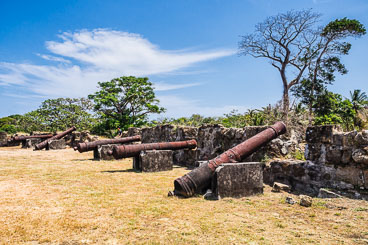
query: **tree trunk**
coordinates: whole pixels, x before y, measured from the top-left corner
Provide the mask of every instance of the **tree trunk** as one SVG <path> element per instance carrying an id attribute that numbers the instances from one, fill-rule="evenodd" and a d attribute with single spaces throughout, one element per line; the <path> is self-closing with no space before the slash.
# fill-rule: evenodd
<path id="1" fill-rule="evenodd" d="M 284 85 L 283 96 L 283 120 L 286 125 L 288 125 L 288 121 L 289 105 L 289 97 L 287 85 L 286 88 Z"/>

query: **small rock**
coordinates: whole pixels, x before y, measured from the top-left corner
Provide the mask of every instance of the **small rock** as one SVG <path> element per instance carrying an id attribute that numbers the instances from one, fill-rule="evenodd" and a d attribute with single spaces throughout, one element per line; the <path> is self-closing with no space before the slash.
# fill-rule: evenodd
<path id="1" fill-rule="evenodd" d="M 341 198 L 342 196 L 336 193 L 323 188 L 322 187 L 319 191 L 318 196 L 318 198 Z"/>
<path id="2" fill-rule="evenodd" d="M 211 189 L 208 189 L 204 195 L 203 194 L 204 199 L 209 200 L 218 200 L 218 199 L 214 193 L 213 193 Z"/>
<path id="3" fill-rule="evenodd" d="M 290 192 L 291 189 L 289 185 L 283 184 L 278 182 L 274 182 L 273 189 L 272 187 L 272 192 L 282 192 L 280 191 Z"/>
<path id="4" fill-rule="evenodd" d="M 285 201 L 287 201 L 285 202 L 292 205 L 296 203 L 296 201 L 291 197 L 286 197 Z"/>
<path id="5" fill-rule="evenodd" d="M 300 205 L 306 207 L 310 207 L 312 204 L 312 198 L 308 196 L 304 195 L 300 195 Z"/>

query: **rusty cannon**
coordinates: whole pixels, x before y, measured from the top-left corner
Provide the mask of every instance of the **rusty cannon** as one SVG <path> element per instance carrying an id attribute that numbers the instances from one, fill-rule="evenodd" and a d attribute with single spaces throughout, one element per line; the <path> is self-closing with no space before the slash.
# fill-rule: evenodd
<path id="1" fill-rule="evenodd" d="M 136 135 L 136 136 L 127 137 L 114 139 L 100 140 L 92 142 L 80 143 L 78 143 L 76 147 L 74 147 L 75 152 L 77 149 L 80 153 L 95 150 L 98 146 L 102 145 L 113 144 L 121 144 L 133 142 L 142 140 L 140 135 Z"/>
<path id="2" fill-rule="evenodd" d="M 256 151 L 261 147 L 277 137 L 282 134 L 286 133 L 286 125 L 282 122 L 278 122 L 274 124 L 274 125 L 232 148 L 226 151 L 220 155 L 195 169 L 174 181 L 174 191 L 169 191 L 169 196 L 173 195 L 185 197 L 190 197 L 194 195 L 196 191 L 208 186 L 213 176 L 216 169 L 220 164 L 227 163 L 234 163 L 239 162 L 243 159 L 249 156 Z"/>
<path id="3" fill-rule="evenodd" d="M 113 150 L 108 152 L 109 155 L 113 155 L 114 158 L 117 159 L 132 157 L 135 157 L 139 155 L 141 151 L 148 150 L 168 150 L 189 149 L 193 149 L 197 147 L 197 143 L 194 139 L 192 140 L 185 141 L 169 142 L 151 143 L 134 145 L 128 145 L 114 146 Z"/>
<path id="4" fill-rule="evenodd" d="M 53 137 L 53 134 L 42 134 L 38 135 L 29 135 L 29 136 L 27 135 L 15 136 L 10 139 L 13 141 L 24 141 L 28 139 L 38 138 L 39 139 L 47 139 Z"/>
<path id="5" fill-rule="evenodd" d="M 76 130 L 76 127 L 74 126 L 70 128 L 65 131 L 58 134 L 52 137 L 47 139 L 36 145 L 35 146 L 35 150 L 41 150 L 46 147 L 49 142 L 49 141 L 54 140 L 60 139 L 67 135 L 68 134 Z"/>

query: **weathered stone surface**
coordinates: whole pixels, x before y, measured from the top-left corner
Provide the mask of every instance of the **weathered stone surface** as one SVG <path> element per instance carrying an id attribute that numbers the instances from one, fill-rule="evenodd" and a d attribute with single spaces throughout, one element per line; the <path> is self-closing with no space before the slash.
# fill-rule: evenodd
<path id="1" fill-rule="evenodd" d="M 363 174 L 364 186 L 367 190 L 368 188 L 368 170 L 362 170 Z"/>
<path id="2" fill-rule="evenodd" d="M 364 130 L 361 132 L 357 133 L 354 139 L 354 141 L 357 143 L 355 144 L 362 145 L 368 145 L 368 130 Z"/>
<path id="3" fill-rule="evenodd" d="M 355 188 L 365 188 L 365 176 L 362 169 L 357 166 L 351 165 L 343 167 L 339 166 L 337 167 L 319 164 L 315 164 L 310 161 L 296 161 L 285 160 L 281 161 L 274 161 L 264 167 L 264 182 L 271 185 L 275 182 L 278 182 L 291 185 L 292 190 L 306 193 L 310 195 L 317 195 L 320 188 L 330 188 L 340 190 L 351 190 Z"/>
<path id="4" fill-rule="evenodd" d="M 114 149 L 112 148 L 118 144 L 108 144 L 106 145 L 101 145 L 97 146 L 97 148 L 93 151 L 94 153 L 94 159 L 97 160 L 114 160 L 114 157 L 111 155 L 110 155 L 107 153 L 108 151 Z"/>
<path id="5" fill-rule="evenodd" d="M 362 187 L 364 186 L 363 173 L 361 169 L 356 166 L 355 166 L 349 165 L 351 166 L 342 167 L 338 167 L 336 170 L 336 175 L 335 177 L 336 181 L 340 181 L 351 184 L 357 187 Z"/>
<path id="6" fill-rule="evenodd" d="M 198 150 L 186 149 L 184 150 L 178 150 L 174 151 L 173 155 L 174 157 L 174 164 L 175 164 L 188 167 L 191 168 L 197 166 L 195 165 L 198 158 L 199 151 Z"/>
<path id="7" fill-rule="evenodd" d="M 182 141 L 187 140 L 196 139 L 198 135 L 198 128 L 194 127 L 185 126 L 183 127 L 177 127 L 176 134 L 176 141 Z"/>
<path id="8" fill-rule="evenodd" d="M 27 139 L 23 141 L 22 142 L 22 148 L 34 148 L 34 146 L 42 141 L 41 139 L 37 138 L 30 138 L 32 139 Z"/>
<path id="9" fill-rule="evenodd" d="M 326 163 L 329 164 L 340 164 L 341 162 L 343 152 L 342 151 L 342 146 L 338 146 L 332 145 L 330 146 L 328 146 L 326 150 Z"/>
<path id="10" fill-rule="evenodd" d="M 66 143 L 64 139 L 60 139 L 56 140 L 52 140 L 48 141 L 47 148 L 47 150 L 54 150 L 65 149 L 66 147 Z"/>
<path id="11" fill-rule="evenodd" d="M 7 133 L 5 132 L 0 132 L 0 142 L 6 142 L 7 140 Z"/>
<path id="12" fill-rule="evenodd" d="M 322 188 L 319 190 L 318 197 L 319 198 L 341 198 L 342 196 L 336 193 L 326 189 Z"/>
<path id="13" fill-rule="evenodd" d="M 312 126 L 307 128 L 306 133 L 306 139 L 307 143 L 332 143 L 333 137 L 334 132 L 339 131 L 340 131 L 340 127 L 336 125 L 324 125 L 322 126 Z"/>
<path id="14" fill-rule="evenodd" d="M 304 195 L 300 195 L 300 205 L 306 207 L 310 207 L 312 204 L 313 199 L 311 197 Z"/>
<path id="15" fill-rule="evenodd" d="M 326 154 L 327 154 L 326 150 L 326 146 L 325 144 L 317 143 L 310 143 L 306 145 L 305 150 L 305 159 L 308 160 L 315 162 L 315 163 L 324 164 L 326 163 Z"/>
<path id="16" fill-rule="evenodd" d="M 286 197 L 285 200 L 285 202 L 292 205 L 296 203 L 297 202 L 293 199 L 295 198 L 290 197 Z"/>
<path id="17" fill-rule="evenodd" d="M 216 170 L 212 182 L 212 191 L 217 198 L 220 199 L 226 197 L 231 197 L 238 198 L 263 193 L 263 183 L 262 164 L 257 162 L 253 162 L 251 163 L 228 163 L 220 165 Z"/>
<path id="18" fill-rule="evenodd" d="M 135 164 L 136 165 L 132 167 L 143 172 L 154 172 L 172 170 L 173 166 L 173 151 L 169 150 L 151 150 L 149 151 L 142 151 L 139 156 L 139 164 L 135 163 Z"/>
<path id="19" fill-rule="evenodd" d="M 137 135 L 141 135 L 142 131 L 142 128 L 141 128 L 132 127 L 128 129 L 127 134 L 125 137 L 133 136 Z"/>
<path id="20" fill-rule="evenodd" d="M 175 141 L 176 137 L 176 127 L 172 125 L 168 124 L 166 125 L 161 125 L 154 127 L 146 128 L 142 128 L 141 135 L 142 139 L 142 143 L 146 143 L 165 142 L 170 142 Z"/>
<path id="21" fill-rule="evenodd" d="M 352 155 L 352 159 L 357 163 L 361 164 L 368 165 L 368 151 L 364 149 L 357 149 L 353 151 Z"/>
<path id="22" fill-rule="evenodd" d="M 272 189 L 273 192 L 280 192 L 282 191 L 289 192 L 291 191 L 291 187 L 288 185 L 276 182 L 274 182 Z"/>

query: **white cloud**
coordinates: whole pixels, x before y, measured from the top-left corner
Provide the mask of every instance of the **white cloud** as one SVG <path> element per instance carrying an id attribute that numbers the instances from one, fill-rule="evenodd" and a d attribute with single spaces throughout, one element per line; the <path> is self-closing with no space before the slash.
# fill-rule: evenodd
<path id="1" fill-rule="evenodd" d="M 95 90 L 98 81 L 108 81 L 115 77 L 127 75 L 144 76 L 174 72 L 193 65 L 193 64 L 227 56 L 235 54 L 235 50 L 216 50 L 192 52 L 188 51 L 170 51 L 161 49 L 139 35 L 130 33 L 103 29 L 96 29 L 91 31 L 85 30 L 71 33 L 67 32 L 60 35 L 61 41 L 46 41 L 46 47 L 53 55 L 38 54 L 42 59 L 59 62 L 60 63 L 47 65 L 26 64 L 0 62 L 0 85 L 20 85 L 32 92 L 51 97 L 63 96 L 74 97 L 85 96 Z M 188 84 L 170 84 L 158 82 L 154 84 L 158 90 L 170 90 L 199 85 L 194 83 Z"/>
<path id="2" fill-rule="evenodd" d="M 37 55 L 46 60 L 60 62 L 66 63 L 70 64 L 71 63 L 70 61 L 60 57 L 57 57 L 50 55 L 37 54 Z"/>

